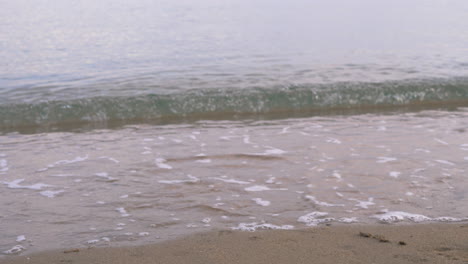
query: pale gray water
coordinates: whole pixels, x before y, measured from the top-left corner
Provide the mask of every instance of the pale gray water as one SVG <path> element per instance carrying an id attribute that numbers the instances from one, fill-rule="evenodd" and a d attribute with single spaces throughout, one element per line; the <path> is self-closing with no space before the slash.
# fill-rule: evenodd
<path id="1" fill-rule="evenodd" d="M 393 80 L 463 76 L 467 76 L 468 54 L 468 4 L 464 0 L 406 1 L 336 0 L 330 1 L 212 0 L 190 1 L 143 0 L 127 1 L 113 0 L 93 1 L 89 0 L 71 1 L 20 0 L 0 2 L 0 104 L 16 102 L 37 102 L 47 100 L 67 100 L 100 96 L 126 96 L 151 93 L 157 94 L 178 92 L 190 89 L 219 88 L 241 88 L 283 86 L 295 84 Z"/>

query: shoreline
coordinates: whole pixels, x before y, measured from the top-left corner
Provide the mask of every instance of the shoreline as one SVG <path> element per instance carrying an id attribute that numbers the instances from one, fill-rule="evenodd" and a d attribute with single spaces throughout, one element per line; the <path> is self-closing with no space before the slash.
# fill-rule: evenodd
<path id="1" fill-rule="evenodd" d="M 44 252 L 21 256 L 9 256 L 5 258 L 0 258 L 0 263 L 10 264 L 29 263 L 125 263 L 129 264 L 136 263 L 144 264 L 157 263 L 316 263 L 468 263 L 468 222 L 461 223 L 394 225 L 345 225 L 327 226 L 298 230 L 267 230 L 251 232 L 224 230 L 200 233 L 177 239 L 149 245 L 126 247 L 81 248 L 71 248 Z"/>

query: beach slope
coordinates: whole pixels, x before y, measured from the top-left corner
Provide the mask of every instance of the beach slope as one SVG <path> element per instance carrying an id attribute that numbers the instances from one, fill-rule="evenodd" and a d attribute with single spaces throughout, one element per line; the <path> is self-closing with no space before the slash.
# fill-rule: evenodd
<path id="1" fill-rule="evenodd" d="M 92 248 L 66 249 L 40 253 L 31 255 L 6 258 L 0 262 L 9 264 L 30 263 L 40 264 L 59 263 L 87 264 L 94 263 L 132 264 L 167 263 L 177 264 L 182 263 L 200 264 L 241 263 L 271 264 L 276 263 L 459 263 L 468 264 L 468 224 L 464 223 L 456 224 L 428 224 L 393 226 L 387 225 L 363 226 L 336 226 L 313 228 L 302 230 L 270 230 L 254 232 L 218 231 L 197 234 L 180 239 L 144 246 L 116 248 Z"/>

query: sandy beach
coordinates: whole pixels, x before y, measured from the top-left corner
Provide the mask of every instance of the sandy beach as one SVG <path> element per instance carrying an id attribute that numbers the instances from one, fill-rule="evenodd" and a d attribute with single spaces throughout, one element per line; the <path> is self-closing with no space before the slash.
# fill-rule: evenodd
<path id="1" fill-rule="evenodd" d="M 299 230 L 270 230 L 254 232 L 242 232 L 225 230 L 198 234 L 175 240 L 149 245 L 135 247 L 113 248 L 71 248 L 23 256 L 10 257 L 2 260 L 1 263 L 15 264 L 24 263 L 75 263 L 124 263 L 128 264 L 135 263 L 143 264 L 156 263 L 304 263 L 464 263 L 468 263 L 468 224 L 464 223 L 456 224 L 426 224 L 397 226 L 383 225 L 361 226 L 329 226 Z"/>

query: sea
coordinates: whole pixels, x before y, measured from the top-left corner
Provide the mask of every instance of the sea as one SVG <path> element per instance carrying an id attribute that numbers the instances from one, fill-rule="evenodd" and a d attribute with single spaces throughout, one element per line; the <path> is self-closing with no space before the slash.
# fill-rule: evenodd
<path id="1" fill-rule="evenodd" d="M 177 0 L 14 0 L 0 0 L 0 255 L 28 254 L 49 249 L 139 245 L 153 243 L 213 230 L 301 229 L 327 225 L 398 225 L 440 222 L 468 222 L 468 2 L 464 0 Z"/>

